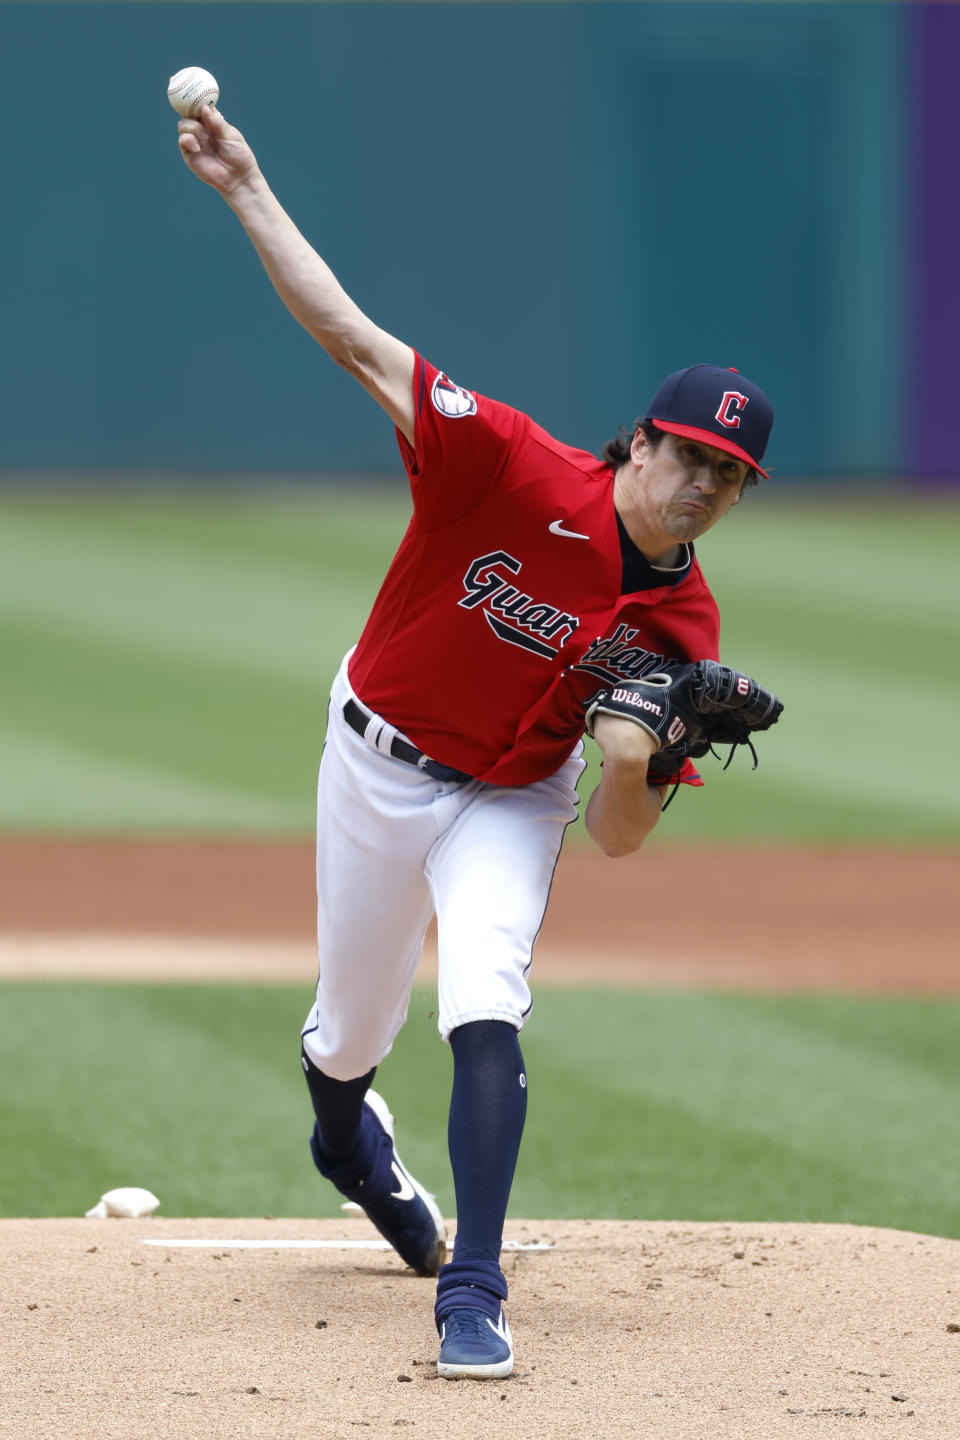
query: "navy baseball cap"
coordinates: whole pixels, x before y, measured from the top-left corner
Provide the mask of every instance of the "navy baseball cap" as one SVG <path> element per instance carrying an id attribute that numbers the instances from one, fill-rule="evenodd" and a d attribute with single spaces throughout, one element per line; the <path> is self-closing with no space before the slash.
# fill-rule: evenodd
<path id="1" fill-rule="evenodd" d="M 660 430 L 712 445 L 747 463 L 765 478 L 769 478 L 759 463 L 764 455 L 773 421 L 773 408 L 763 391 L 733 368 L 699 364 L 673 373 L 662 383 L 651 401 L 645 418 Z"/>

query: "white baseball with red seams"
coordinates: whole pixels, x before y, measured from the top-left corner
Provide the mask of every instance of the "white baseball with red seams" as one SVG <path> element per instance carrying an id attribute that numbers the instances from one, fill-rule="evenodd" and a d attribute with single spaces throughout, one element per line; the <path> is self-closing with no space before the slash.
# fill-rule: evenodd
<path id="1" fill-rule="evenodd" d="M 189 118 L 196 118 L 205 104 L 216 105 L 220 94 L 218 83 L 211 73 L 200 67 L 193 66 L 182 69 L 170 78 L 167 91 L 168 100 L 174 109 L 182 116 Z"/>

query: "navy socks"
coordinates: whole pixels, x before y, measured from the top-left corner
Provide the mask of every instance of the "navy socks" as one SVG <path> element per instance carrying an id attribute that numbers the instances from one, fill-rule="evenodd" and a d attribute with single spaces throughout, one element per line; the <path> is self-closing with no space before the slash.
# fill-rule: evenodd
<path id="1" fill-rule="evenodd" d="M 454 1059 L 454 1077 L 448 1128 L 449 1150 L 455 1185 L 457 1224 L 453 1262 L 499 1262 L 503 1225 L 525 1120 L 527 1097 L 525 1070 L 517 1033 L 512 1024 L 491 1020 L 468 1023 L 451 1032 L 450 1041 Z"/>
<path id="2" fill-rule="evenodd" d="M 330 1164 L 335 1164 L 348 1158 L 359 1142 L 364 1098 L 374 1078 L 375 1067 L 363 1076 L 346 1081 L 333 1080 L 318 1069 L 302 1050 L 302 1063 L 317 1122 L 324 1160 Z"/>
<path id="3" fill-rule="evenodd" d="M 527 1091 L 523 1059 L 516 1030 L 507 1022 L 488 1020 L 467 1023 L 453 1031 L 449 1038 L 454 1060 L 454 1077 L 449 1117 L 448 1142 L 456 1196 L 457 1232 L 452 1262 L 440 1270 L 437 1295 L 437 1316 L 456 1305 L 473 1305 L 497 1320 L 501 1301 L 506 1299 L 506 1283 L 499 1266 L 503 1227 L 526 1115 Z M 324 1075 L 304 1054 L 303 1066 L 316 1118 L 320 1144 L 317 1165 L 325 1175 L 361 1157 L 363 1100 L 376 1072 L 341 1082 Z"/>

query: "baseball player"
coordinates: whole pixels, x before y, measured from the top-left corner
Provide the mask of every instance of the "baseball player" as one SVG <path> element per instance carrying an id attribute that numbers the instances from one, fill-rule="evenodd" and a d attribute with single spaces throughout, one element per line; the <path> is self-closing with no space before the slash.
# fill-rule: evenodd
<path id="1" fill-rule="evenodd" d="M 576 818 L 585 720 L 603 754 L 602 776 L 584 815 L 591 838 L 611 857 L 635 852 L 660 818 L 666 785 L 701 783 L 691 758 L 707 750 L 704 711 L 757 697 L 755 682 L 717 665 L 718 613 L 693 551 L 693 541 L 726 514 L 760 470 L 773 415 L 763 391 L 737 373 L 703 364 L 669 376 L 634 429 L 618 434 L 601 459 L 558 442 L 519 411 L 466 389 L 360 312 L 272 195 L 244 138 L 215 108 L 205 107 L 199 118 L 179 121 L 179 145 L 189 169 L 219 192 L 240 219 L 285 305 L 336 362 L 359 381 L 392 420 L 414 500 L 412 518 L 361 634 L 333 682 L 318 789 L 317 862 L 319 977 L 315 1002 L 302 1032 L 302 1062 L 316 1118 L 310 1146 L 318 1171 L 361 1207 L 414 1271 L 437 1278 L 435 1309 L 441 1376 L 501 1377 L 513 1370 L 513 1343 L 502 1309 L 508 1290 L 499 1262 L 504 1219 L 525 1118 L 528 1085 L 517 1035 L 530 1011 L 529 971 L 565 829 Z M 444 1222 L 434 1201 L 398 1159 L 390 1111 L 370 1083 L 404 1021 L 426 929 L 433 913 L 439 924 L 439 1033 L 452 1047 L 454 1070 L 448 1135 L 457 1206 L 456 1243 L 447 1264 Z"/>

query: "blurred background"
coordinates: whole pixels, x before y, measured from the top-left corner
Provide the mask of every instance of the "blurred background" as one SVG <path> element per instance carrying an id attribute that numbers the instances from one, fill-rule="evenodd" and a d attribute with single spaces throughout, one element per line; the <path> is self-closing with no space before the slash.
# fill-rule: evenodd
<path id="1" fill-rule="evenodd" d="M 697 360 L 734 365 L 766 387 L 778 414 L 768 457 L 773 476 L 700 551 L 725 616 L 724 657 L 782 692 L 788 708 L 757 785 L 735 770 L 696 807 L 678 807 L 670 834 L 753 831 L 833 837 L 957 837 L 960 791 L 935 742 L 951 728 L 958 688 L 943 659 L 957 637 L 955 382 L 960 212 L 953 172 L 960 7 L 937 4 L 528 3 L 0 3 L 0 44 L 16 58 L 8 104 L 24 131 L 3 157 L 7 221 L 0 238 L 5 289 L 0 488 L 0 611 L 6 696 L 0 728 L 0 827 L 307 829 L 328 676 L 359 628 L 409 511 L 391 425 L 284 312 L 230 210 L 180 162 L 165 80 L 185 63 L 203 63 L 218 76 L 223 111 L 246 132 L 274 189 L 364 309 L 468 386 L 513 403 L 569 443 L 594 451 L 640 412 L 664 373 Z M 897 673 L 923 718 L 925 742 L 899 754 L 904 711 L 884 679 Z"/>
<path id="2" fill-rule="evenodd" d="M 960 698 L 960 462 L 956 443 L 960 204 L 955 176 L 960 7 L 941 3 L 451 2 L 48 3 L 0 4 L 10 139 L 4 150 L 0 273 L 4 274 L 0 483 L 0 952 L 22 956 L 24 931 L 109 930 L 111 877 L 120 852 L 165 838 L 290 845 L 304 899 L 293 928 L 308 938 L 314 789 L 330 676 L 358 633 L 410 510 L 391 425 L 284 312 L 232 213 L 180 161 L 166 79 L 188 63 L 214 71 L 225 115 L 245 132 L 275 192 L 363 309 L 468 387 L 515 404 L 564 441 L 594 451 L 639 413 L 666 372 L 699 361 L 735 366 L 765 387 L 777 410 L 766 481 L 697 549 L 724 616 L 723 657 L 777 690 L 787 707 L 753 774 L 744 760 L 676 804 L 650 844 L 665 851 L 693 846 L 866 855 L 843 952 L 864 962 L 871 900 L 903 889 L 889 858 L 910 851 L 912 869 L 958 858 L 960 787 L 948 750 Z M 628 1055 L 673 1032 L 678 1042 L 638 1101 L 687 1152 L 741 1124 L 736 1142 L 717 1142 L 718 1190 L 667 1160 L 648 1201 L 577 1192 L 571 1213 L 750 1214 L 856 1218 L 889 1172 L 891 1223 L 911 1224 L 940 1183 L 943 1201 L 921 1223 L 958 1233 L 943 1165 L 958 1010 L 947 998 L 839 1012 L 755 1001 L 720 1025 L 699 993 L 619 1010 Z M 26 1158 L 2 1213 L 80 1213 L 49 1157 L 61 1146 L 94 1177 L 134 1144 L 122 1107 L 94 1137 L 32 1070 L 57 1005 L 72 1060 L 105 1062 L 124 1033 L 140 1065 L 155 1025 L 164 1072 L 145 1086 L 152 1135 L 183 1139 L 159 1101 L 174 1072 L 194 1091 L 206 1057 L 180 1074 L 176 1056 L 205 1031 L 197 997 L 134 999 L 123 987 L 83 999 L 86 1049 L 76 1050 L 77 987 L 34 984 L 28 957 L 5 990 L 6 1114 Z M 263 1121 L 283 1149 L 298 1092 L 294 1038 L 302 998 L 279 996 L 284 1025 L 251 1043 L 265 1001 L 225 985 L 209 1002 L 211 1028 L 235 1005 L 238 1088 L 258 1044 Z M 239 1197 L 235 1148 L 211 1193 L 183 1187 L 189 1156 L 153 1185 L 185 1213 L 285 1213 L 269 1184 Z M 189 931 L 187 870 L 208 887 L 197 852 L 174 874 L 143 854 L 152 928 Z M 938 878 L 899 911 L 909 949 L 911 905 L 935 937 L 912 943 L 953 958 L 958 885 Z M 517 1213 L 558 1213 L 557 1148 L 542 1129 Z M 765 1138 L 742 1073 L 741 1032 L 760 1093 L 774 1094 L 771 1067 L 792 1056 Z M 443 1081 L 406 1158 L 440 1164 Z M 206 1157 L 236 1121 L 231 1087 L 195 1147 Z M 307 1213 L 301 1123 L 286 1213 Z M 690 1052 L 711 1064 L 704 1037 L 724 1031 L 727 1048 L 690 1088 Z M 823 1189 L 803 1210 L 812 1157 L 830 1152 Z M 617 1015 L 597 1020 L 596 1084 Z M 396 1085 L 417 1103 L 413 1041 Z M 914 1099 L 933 1125 L 917 1165 Z M 787 916 L 761 939 L 773 954 L 794 921 Z M 760 1187 L 775 1136 L 782 1178 Z M 789 1096 L 818 1100 L 800 1127 Z M 853 1113 L 833 1082 L 839 1073 L 859 1096 Z M 822 899 L 817 889 L 794 898 L 810 916 Z M 633 1066 L 613 1090 L 651 1081 Z M 877 1043 L 870 1069 L 857 1016 Z M 84 862 L 84 845 L 114 845 Z M 80 903 L 99 884 L 103 905 Z"/>
<path id="3" fill-rule="evenodd" d="M 474 387 L 505 397 L 585 448 L 598 449 L 619 421 L 631 421 L 664 374 L 699 357 L 735 365 L 763 382 L 778 408 L 773 462 L 778 479 L 954 477 L 949 378 L 958 307 L 951 267 L 958 223 L 951 174 L 956 102 L 949 82 L 960 30 L 958 9 L 945 4 L 609 3 L 33 3 L 0 5 L 3 52 L 18 57 L 7 104 L 28 123 L 4 159 L 8 215 L 0 253 L 7 277 L 4 469 L 103 476 L 365 473 L 397 469 L 392 438 L 362 395 L 288 322 L 228 210 L 199 188 L 181 166 L 164 94 L 168 73 L 193 60 L 217 73 L 223 112 L 245 131 L 277 193 L 367 311 Z"/>

